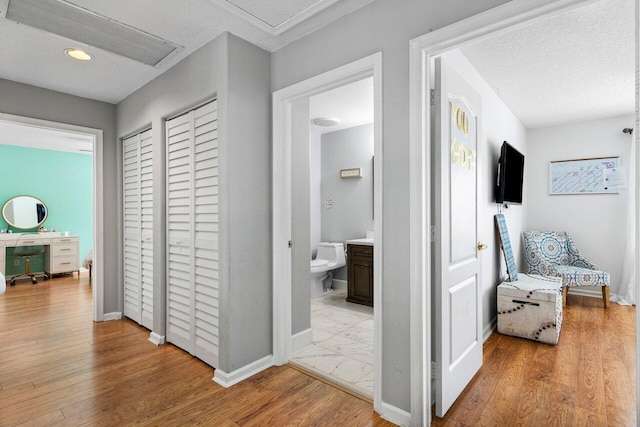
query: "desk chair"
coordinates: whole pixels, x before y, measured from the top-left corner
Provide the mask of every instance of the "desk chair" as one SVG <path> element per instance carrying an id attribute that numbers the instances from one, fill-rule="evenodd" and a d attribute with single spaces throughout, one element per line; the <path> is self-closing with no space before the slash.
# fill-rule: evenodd
<path id="1" fill-rule="evenodd" d="M 19 256 L 23 258 L 25 262 L 25 272 L 20 275 L 12 277 L 10 281 L 10 285 L 14 286 L 17 279 L 27 278 L 27 277 L 31 278 L 31 282 L 36 285 L 37 279 L 35 274 L 31 273 L 31 258 L 32 258 L 39 254 L 44 253 L 44 245 L 35 245 L 33 246 L 18 246 L 14 248 L 12 254 L 15 256 Z M 46 274 L 44 278 L 47 278 Z"/>

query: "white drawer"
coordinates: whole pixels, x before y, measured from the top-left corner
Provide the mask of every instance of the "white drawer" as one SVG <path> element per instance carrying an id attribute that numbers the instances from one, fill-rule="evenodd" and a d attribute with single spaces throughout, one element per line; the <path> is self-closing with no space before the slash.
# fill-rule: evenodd
<path id="1" fill-rule="evenodd" d="M 56 256 L 51 258 L 51 262 L 49 270 L 50 273 L 56 273 L 72 271 L 77 271 L 79 268 L 78 259 L 77 255 L 65 255 L 61 256 Z"/>
<path id="2" fill-rule="evenodd" d="M 78 255 L 78 242 L 61 242 L 57 243 L 51 245 L 51 252 L 52 256 L 67 255 Z"/>
<path id="3" fill-rule="evenodd" d="M 51 241 L 53 243 L 64 243 L 73 242 L 78 243 L 79 239 L 77 236 L 75 237 L 60 237 L 52 238 Z"/>
<path id="4" fill-rule="evenodd" d="M 33 237 L 21 238 L 13 242 L 7 242 L 9 247 L 32 246 L 45 245 L 49 244 L 49 240 L 45 239 L 42 239 L 37 236 Z"/>

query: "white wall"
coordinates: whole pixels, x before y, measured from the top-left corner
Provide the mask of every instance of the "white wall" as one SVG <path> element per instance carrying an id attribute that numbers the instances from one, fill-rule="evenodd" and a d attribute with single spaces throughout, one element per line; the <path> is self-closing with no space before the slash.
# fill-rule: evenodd
<path id="1" fill-rule="evenodd" d="M 318 245 L 321 241 L 321 176 L 321 134 L 310 132 L 309 141 L 310 146 L 309 150 L 310 164 L 310 248 L 312 260 L 315 257 Z"/>
<path id="2" fill-rule="evenodd" d="M 369 124 L 323 134 L 322 139 L 322 201 L 331 196 L 335 204 L 329 209 L 323 206 L 321 213 L 321 240 L 327 242 L 339 242 L 343 243 L 347 240 L 366 237 L 366 230 L 373 230 L 374 225 L 373 216 L 373 163 L 372 159 L 374 150 L 373 143 L 373 124 Z M 362 177 L 343 179 L 339 177 L 340 169 L 362 168 Z M 347 266 L 334 270 L 334 278 L 340 280 L 347 280 Z"/>
<path id="3" fill-rule="evenodd" d="M 381 219 L 383 226 L 383 242 L 380 248 L 383 257 L 382 276 L 383 297 L 381 303 L 382 319 L 382 402 L 406 411 L 410 410 L 410 313 L 409 252 L 410 247 L 409 208 L 410 204 L 409 193 L 409 40 L 504 3 L 506 0 L 450 0 L 445 2 L 434 0 L 406 0 L 400 1 L 378 0 L 280 49 L 272 54 L 272 90 L 278 90 L 380 51 L 383 58 L 383 105 L 382 109 L 383 149 L 382 170 L 383 182 L 383 214 Z M 292 309 L 305 303 L 299 300 L 292 300 Z M 304 329 L 294 325 L 293 332 Z"/>
<path id="4" fill-rule="evenodd" d="M 620 156 L 620 164 L 628 172 L 632 136 L 622 133 L 622 128 L 633 127 L 635 119 L 633 115 L 619 117 L 607 118 L 547 128 L 529 130 L 529 146 L 525 163 L 525 178 L 528 184 L 528 191 L 525 195 L 528 217 L 527 225 L 529 230 L 542 230 L 566 231 L 571 234 L 581 252 L 600 268 L 611 274 L 611 294 L 617 294 L 621 273 L 627 234 L 625 229 L 628 197 L 628 190 L 624 187 L 619 194 L 559 195 L 549 196 L 549 161 L 599 157 Z M 594 291 L 600 294 L 600 288 Z"/>
<path id="5" fill-rule="evenodd" d="M 507 141 L 526 156 L 528 148 L 526 129 L 519 120 L 500 99 L 482 78 L 459 50 L 446 53 L 443 57 L 458 73 L 462 77 L 470 83 L 482 98 L 482 117 L 484 129 L 484 137 L 479 142 L 477 166 L 481 184 L 479 190 L 479 224 L 478 237 L 489 247 L 481 253 L 482 258 L 483 302 L 483 325 L 485 333 L 493 326 L 497 313 L 497 287 L 506 273 L 493 218 L 497 212 L 497 206 L 494 201 L 494 192 L 497 163 L 503 141 Z M 521 249 L 518 240 L 527 222 L 526 203 L 522 205 L 510 205 L 508 209 L 503 210 L 507 223 L 516 261 L 524 262 Z M 525 197 L 529 190 L 525 182 L 523 190 Z M 525 181 L 527 177 L 525 167 Z"/>

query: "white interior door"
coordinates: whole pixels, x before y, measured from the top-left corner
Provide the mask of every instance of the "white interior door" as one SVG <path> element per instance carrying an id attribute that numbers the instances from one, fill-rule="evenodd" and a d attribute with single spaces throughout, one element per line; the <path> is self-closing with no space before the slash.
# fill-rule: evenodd
<path id="1" fill-rule="evenodd" d="M 153 329 L 153 232 L 153 180 L 152 133 L 151 129 L 140 133 L 140 247 L 140 299 L 141 325 L 149 329 Z"/>
<path id="2" fill-rule="evenodd" d="M 124 315 L 137 323 L 141 323 L 141 296 L 140 292 L 141 284 L 141 214 L 140 191 L 140 135 L 138 134 L 123 140 L 123 187 L 124 257 Z"/>
<path id="3" fill-rule="evenodd" d="M 180 116 L 167 121 L 167 265 L 167 340 L 214 367 L 218 366 L 219 320 L 219 248 L 218 244 L 219 222 L 219 198 L 218 140 L 217 101 L 212 101 Z"/>
<path id="4" fill-rule="evenodd" d="M 481 282 L 477 218 L 478 199 L 477 178 L 478 139 L 481 134 L 480 111 L 481 97 L 442 60 L 437 59 L 435 64 L 434 123 L 434 216 L 437 236 L 434 254 L 435 293 L 434 304 L 435 319 L 436 415 L 442 417 L 482 365 L 482 327 Z"/>
<path id="5" fill-rule="evenodd" d="M 123 140 L 123 203 L 124 239 L 124 315 L 149 329 L 153 327 L 153 218 L 152 143 L 152 133 L 150 129 L 138 134 L 134 135 Z"/>

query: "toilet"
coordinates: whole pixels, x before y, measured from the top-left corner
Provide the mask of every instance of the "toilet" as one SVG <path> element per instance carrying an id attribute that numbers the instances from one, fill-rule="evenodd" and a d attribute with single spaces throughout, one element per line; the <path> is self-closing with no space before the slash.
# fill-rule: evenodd
<path id="1" fill-rule="evenodd" d="M 344 246 L 342 243 L 330 243 L 324 242 L 319 244 L 316 257 L 315 259 L 311 260 L 311 297 L 318 297 L 324 295 L 330 289 L 333 276 L 333 270 L 341 267 L 346 264 Z"/>

